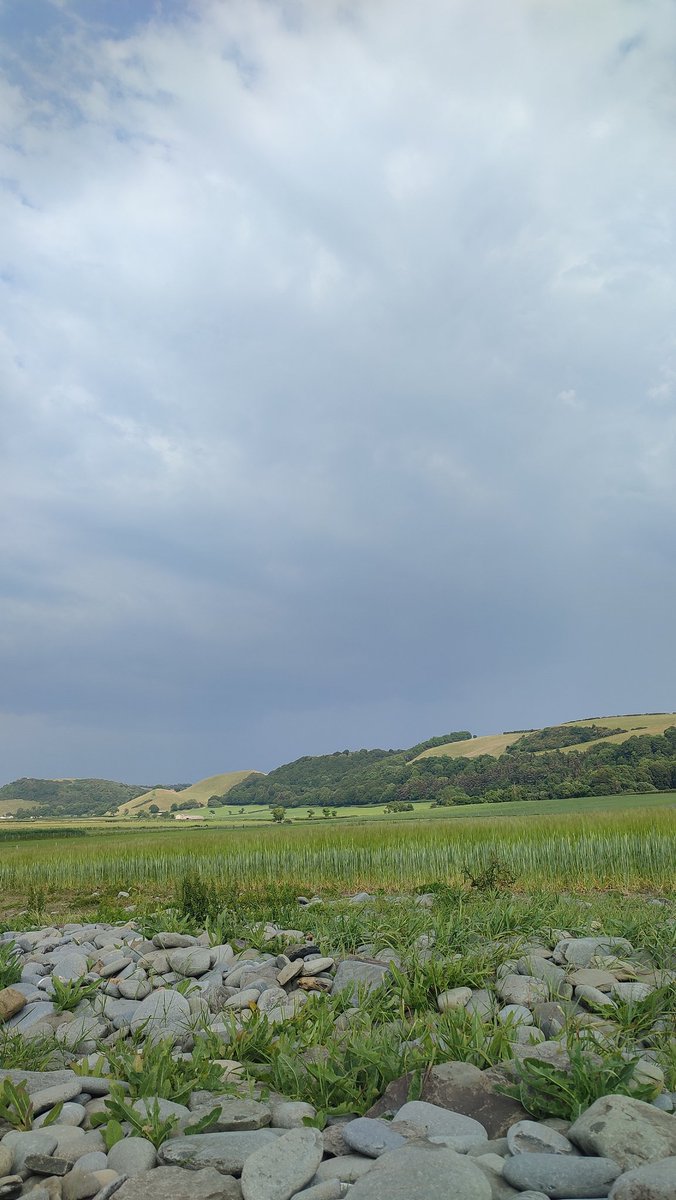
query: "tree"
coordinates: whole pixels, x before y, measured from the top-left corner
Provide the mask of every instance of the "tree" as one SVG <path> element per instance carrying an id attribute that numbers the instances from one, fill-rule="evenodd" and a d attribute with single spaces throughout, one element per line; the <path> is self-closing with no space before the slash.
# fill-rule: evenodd
<path id="1" fill-rule="evenodd" d="M 159 806 L 158 805 L 153 803 L 149 807 L 149 812 L 152 814 L 156 814 L 160 812 Z"/>
<path id="2" fill-rule="evenodd" d="M 331 816 L 331 812 L 332 812 L 331 808 L 327 807 L 323 807 L 322 810 L 322 815 L 326 818 Z"/>
<path id="3" fill-rule="evenodd" d="M 285 820 L 285 809 L 282 805 L 273 807 L 272 812 L 272 818 L 274 822 L 281 823 Z"/>
<path id="4" fill-rule="evenodd" d="M 315 814 L 315 810 L 313 808 L 309 808 L 307 811 L 307 818 L 309 819 L 313 818 Z"/>

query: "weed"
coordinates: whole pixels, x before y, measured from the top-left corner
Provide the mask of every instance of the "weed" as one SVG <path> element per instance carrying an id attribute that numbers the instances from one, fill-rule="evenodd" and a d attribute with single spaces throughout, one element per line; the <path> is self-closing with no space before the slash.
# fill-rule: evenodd
<path id="1" fill-rule="evenodd" d="M 206 878 L 197 871 L 188 871 L 183 874 L 179 881 L 177 891 L 177 904 L 180 915 L 187 920 L 202 928 L 210 917 L 214 917 L 222 907 L 222 899 L 214 881 Z"/>
<path id="2" fill-rule="evenodd" d="M 224 1093 L 228 1090 L 222 1079 L 222 1070 L 214 1060 L 221 1056 L 222 1043 L 215 1034 L 206 1032 L 196 1038 L 192 1054 L 189 1058 L 178 1057 L 171 1038 L 153 1042 L 145 1038 L 145 1031 L 141 1029 L 136 1031 L 129 1041 L 118 1040 L 114 1045 L 104 1047 L 111 1077 L 127 1082 L 131 1099 L 152 1096 L 173 1100 L 178 1103 L 185 1103 L 192 1091 L 201 1090 Z"/>
<path id="3" fill-rule="evenodd" d="M 103 1127 L 103 1135 L 106 1148 L 109 1149 L 124 1136 L 123 1122 L 130 1126 L 130 1136 L 141 1137 L 150 1141 L 157 1150 L 173 1133 L 180 1120 L 174 1113 L 162 1117 L 159 1099 L 155 1097 L 152 1102 L 138 1103 L 126 1098 L 120 1084 L 114 1084 L 105 1102 L 105 1112 L 94 1114 L 91 1120 L 92 1128 Z M 187 1135 L 203 1133 L 214 1126 L 220 1113 L 220 1108 L 216 1108 L 194 1123 L 187 1126 L 183 1132 Z"/>
<path id="4" fill-rule="evenodd" d="M 425 1012 L 432 1006 L 436 1008 L 436 997 L 443 992 L 458 986 L 481 988 L 494 977 L 497 951 L 493 949 L 478 948 L 472 952 L 450 958 L 433 957 L 423 962 L 420 958 L 412 958 L 403 969 L 391 962 L 389 970 L 392 981 L 389 989 L 407 1012 Z"/>
<path id="5" fill-rule="evenodd" d="M 462 873 L 470 887 L 482 892 L 490 892 L 511 887 L 515 881 L 515 875 L 506 860 L 495 853 L 493 853 L 477 867 L 467 864 L 463 866 Z"/>
<path id="6" fill-rule="evenodd" d="M 16 946 L 14 942 L 2 942 L 0 945 L 0 990 L 17 982 L 21 979 L 21 961 Z"/>
<path id="7" fill-rule="evenodd" d="M 62 981 L 56 976 L 52 976 L 52 983 L 53 989 L 52 998 L 55 1011 L 59 1013 L 66 1011 L 71 1012 L 75 1010 L 82 1001 L 90 998 L 98 992 L 99 985 L 97 980 L 87 982 L 85 976 L 70 980 Z"/>
<path id="8" fill-rule="evenodd" d="M 42 925 L 46 912 L 46 899 L 44 890 L 39 886 L 31 885 L 28 890 L 28 915 L 33 923 L 37 926 Z"/>
<path id="9" fill-rule="evenodd" d="M 619 1028 L 620 1036 L 625 1043 L 634 1044 L 638 1042 L 652 1043 L 656 1036 L 659 1040 L 660 1026 L 673 1030 L 676 1026 L 676 987 L 671 985 L 654 989 L 648 996 L 639 1000 L 616 1000 L 612 1017 Z"/>
<path id="10" fill-rule="evenodd" d="M 445 1012 L 434 1028 L 431 1035 L 441 1061 L 459 1061 L 469 1063 L 483 1069 L 511 1059 L 513 1055 L 513 1045 L 510 1039 L 514 1032 L 514 1024 L 510 1021 L 502 1022 L 462 1009 Z"/>
<path id="11" fill-rule="evenodd" d="M 35 1115 L 32 1103 L 25 1083 L 12 1083 L 9 1079 L 5 1079 L 0 1087 L 0 1117 L 12 1125 L 14 1129 L 24 1132 L 32 1131 Z M 51 1110 L 42 1123 L 43 1127 L 51 1125 L 57 1120 L 63 1108 L 63 1101 L 59 1101 Z"/>
<path id="12" fill-rule="evenodd" d="M 39 1071 L 48 1069 L 54 1065 L 56 1054 L 60 1058 L 61 1047 L 52 1034 L 39 1037 L 24 1038 L 20 1033 L 0 1027 L 0 1067 L 7 1070 L 12 1069 Z"/>
<path id="13" fill-rule="evenodd" d="M 518 1082 L 502 1089 L 503 1093 L 518 1099 L 525 1109 L 536 1119 L 559 1117 L 573 1121 L 599 1098 L 611 1094 L 628 1095 L 648 1102 L 655 1098 L 656 1084 L 641 1083 L 635 1075 L 639 1057 L 627 1057 L 617 1046 L 603 1047 L 595 1040 L 577 1036 L 567 1039 L 568 1065 L 557 1066 L 535 1058 L 524 1058 L 518 1066 Z"/>

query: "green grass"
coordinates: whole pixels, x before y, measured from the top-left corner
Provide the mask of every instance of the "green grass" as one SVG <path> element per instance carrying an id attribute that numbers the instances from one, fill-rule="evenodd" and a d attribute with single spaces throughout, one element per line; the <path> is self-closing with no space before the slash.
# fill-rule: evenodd
<path id="1" fill-rule="evenodd" d="M 525 816 L 554 815 L 603 811 L 676 807 L 676 792 L 663 793 L 639 793 L 506 803 L 477 803 L 447 808 L 434 808 L 431 802 L 416 802 L 412 811 L 394 814 L 385 813 L 386 805 L 340 807 L 328 818 L 323 817 L 321 809 L 315 808 L 313 817 L 309 818 L 307 806 L 287 809 L 287 820 L 305 825 L 325 825 L 331 822 L 384 820 L 390 823 L 415 821 L 423 817 L 427 820 L 436 820 Z M 239 828 L 252 824 L 271 823 L 271 812 L 269 806 L 246 806 L 242 814 L 236 806 L 213 809 L 213 816 L 204 814 L 205 821 L 209 824 Z"/>
<path id="2" fill-rule="evenodd" d="M 673 889 L 676 821 L 674 805 L 664 805 L 540 815 L 511 813 L 516 805 L 503 805 L 498 815 L 402 822 L 394 818 L 351 823 L 347 818 L 276 827 L 270 821 L 234 832 L 226 828 L 190 829 L 175 825 L 167 830 L 158 822 L 144 831 L 116 825 L 84 838 L 4 843 L 0 866 L 0 895 L 14 898 L 38 886 L 51 896 L 89 889 L 172 888 L 185 872 L 198 870 L 205 876 L 246 892 L 282 884 L 298 893 L 347 891 L 361 889 L 397 892 L 436 882 L 461 884 L 465 866 L 474 874 L 495 854 L 515 880 L 516 889 L 589 890 L 608 888 L 662 891 Z"/>

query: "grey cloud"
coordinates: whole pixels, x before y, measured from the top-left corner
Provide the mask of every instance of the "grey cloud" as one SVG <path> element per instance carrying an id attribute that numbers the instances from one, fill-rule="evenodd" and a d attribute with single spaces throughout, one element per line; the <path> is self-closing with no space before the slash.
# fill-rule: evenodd
<path id="1" fill-rule="evenodd" d="M 423 14 L 405 4 L 297 4 L 241 3 L 147 7 L 142 17 L 57 7 L 47 56 L 17 31 L 2 90 L 3 153 L 0 378 L 2 382 L 2 656 L 6 716 L 0 723 L 5 774 L 103 774 L 140 779 L 187 778 L 243 764 L 267 768 L 300 753 L 346 745 L 404 744 L 452 726 L 488 730 L 598 711 L 671 707 L 670 603 L 675 583 L 672 541 L 676 452 L 672 194 L 673 16 L 667 3 L 583 6 L 429 1 Z"/>

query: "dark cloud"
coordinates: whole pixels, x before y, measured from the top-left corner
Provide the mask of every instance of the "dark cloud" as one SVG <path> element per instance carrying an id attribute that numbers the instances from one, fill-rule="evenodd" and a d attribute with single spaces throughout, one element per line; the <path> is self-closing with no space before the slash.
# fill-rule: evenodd
<path id="1" fill-rule="evenodd" d="M 455 727 L 484 731 L 609 712 L 673 707 L 673 529 L 676 473 L 672 133 L 674 24 L 670 3 L 634 4 L 439 3 L 297 4 L 242 0 L 231 4 L 63 5 L 0 5 L 8 47 L 0 98 L 2 153 L 0 298 L 6 318 L 0 343 L 2 544 L 0 652 L 4 696 L 0 732 L 4 774 L 101 774 L 143 781 L 185 779 L 247 764 L 267 768 L 301 753 L 364 745 L 401 745 Z"/>

